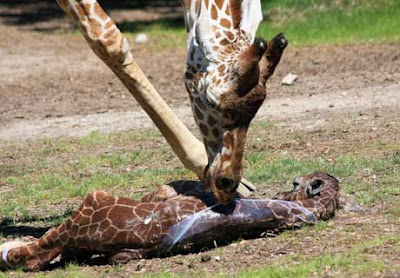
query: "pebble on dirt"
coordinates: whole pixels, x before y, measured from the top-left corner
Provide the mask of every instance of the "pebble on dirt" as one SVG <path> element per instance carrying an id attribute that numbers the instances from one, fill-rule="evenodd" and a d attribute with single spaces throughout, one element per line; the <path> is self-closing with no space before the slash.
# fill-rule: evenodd
<path id="1" fill-rule="evenodd" d="M 284 85 L 288 86 L 292 86 L 294 83 L 298 78 L 299 77 L 295 74 L 290 73 L 286 75 L 282 80 L 281 84 Z"/>
<path id="2" fill-rule="evenodd" d="M 135 41 L 135 42 L 139 44 L 143 44 L 148 42 L 148 36 L 144 33 L 140 33 L 136 36 Z"/>
<path id="3" fill-rule="evenodd" d="M 201 262 L 207 262 L 211 260 L 211 256 L 209 255 L 203 255 L 201 258 Z"/>

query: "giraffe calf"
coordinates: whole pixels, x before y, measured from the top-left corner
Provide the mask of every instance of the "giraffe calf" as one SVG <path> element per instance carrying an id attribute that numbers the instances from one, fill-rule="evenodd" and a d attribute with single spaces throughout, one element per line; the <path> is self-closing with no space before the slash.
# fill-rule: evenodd
<path id="1" fill-rule="evenodd" d="M 328 174 L 317 172 L 294 180 L 294 190 L 276 195 L 280 199 L 246 199 L 236 195 L 235 200 L 227 205 L 220 205 L 212 193 L 205 191 L 203 183 L 195 181 L 180 181 L 166 185 L 144 197 L 139 201 L 123 198 L 114 197 L 103 191 L 98 191 L 88 195 L 78 210 L 73 213 L 65 223 L 51 229 L 41 237 L 29 243 L 9 243 L 0 247 L 0 269 L 21 267 L 28 271 L 37 271 L 45 268 L 55 258 L 61 254 L 66 253 L 87 251 L 91 254 L 104 254 L 118 262 L 125 262 L 134 259 L 162 256 L 172 253 L 194 251 L 212 245 L 214 241 L 226 243 L 241 236 L 257 237 L 267 230 L 279 230 L 300 227 L 305 224 L 312 224 L 321 219 L 332 217 L 338 206 L 340 196 L 338 180 Z"/>

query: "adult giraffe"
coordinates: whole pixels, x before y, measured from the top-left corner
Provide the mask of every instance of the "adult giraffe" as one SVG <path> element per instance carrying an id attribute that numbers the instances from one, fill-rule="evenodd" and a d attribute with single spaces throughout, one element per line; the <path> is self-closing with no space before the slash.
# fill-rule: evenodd
<path id="1" fill-rule="evenodd" d="M 147 113 L 165 137 L 186 168 L 195 172 L 201 180 L 205 181 L 206 188 L 211 188 L 220 203 L 227 203 L 231 201 L 240 182 L 248 183 L 243 179 L 242 158 L 248 125 L 265 98 L 265 83 L 272 74 L 287 44 L 282 35 L 273 40 L 275 48 L 269 49 L 264 41 L 254 39 L 256 29 L 262 18 L 260 0 L 208 0 L 182 1 L 185 11 L 189 45 L 188 52 L 188 67 L 185 75 L 187 88 L 190 96 L 195 117 L 203 136 L 205 146 L 193 136 L 163 100 L 135 62 L 132 56 L 128 42 L 110 17 L 106 14 L 95 0 L 57 0 L 60 6 L 79 28 L 92 49 L 119 78 Z"/>
<path id="2" fill-rule="evenodd" d="M 185 76 L 186 87 L 190 97 L 194 116 L 202 134 L 208 157 L 208 162 L 204 174 L 204 180 L 206 187 L 211 188 L 217 199 L 224 204 L 231 202 L 243 176 L 243 170 L 242 163 L 248 127 L 266 97 L 266 82 L 273 73 L 288 42 L 281 34 L 274 38 L 269 45 L 262 39 L 255 39 L 257 28 L 262 19 L 261 0 L 184 0 L 183 4 L 185 9 L 185 19 L 188 35 L 188 47 L 187 68 Z"/>

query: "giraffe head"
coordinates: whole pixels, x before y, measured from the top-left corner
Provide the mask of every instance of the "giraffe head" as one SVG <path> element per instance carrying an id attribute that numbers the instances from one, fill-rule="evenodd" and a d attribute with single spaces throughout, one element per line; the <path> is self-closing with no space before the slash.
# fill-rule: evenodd
<path id="1" fill-rule="evenodd" d="M 255 33 L 262 18 L 260 0 L 193 0 L 184 2 L 186 9 L 186 21 L 188 33 L 188 49 L 187 68 L 185 76 L 186 87 L 190 97 L 195 118 L 203 137 L 208 157 L 208 164 L 205 170 L 204 179 L 206 187 L 211 189 L 220 203 L 228 203 L 232 200 L 243 175 L 243 169 L 242 162 L 248 127 L 266 97 L 265 83 L 272 74 L 281 57 L 287 43 L 283 35 L 279 35 L 268 43 L 261 39 L 255 38 Z"/>
<path id="2" fill-rule="evenodd" d="M 327 173 L 317 171 L 309 175 L 296 177 L 293 181 L 293 190 L 288 192 L 280 192 L 274 197 L 277 199 L 289 200 L 293 201 L 298 200 L 303 200 L 312 198 L 315 196 L 320 196 L 322 191 L 330 187 L 334 188 L 336 193 L 339 189 L 339 180 Z"/>

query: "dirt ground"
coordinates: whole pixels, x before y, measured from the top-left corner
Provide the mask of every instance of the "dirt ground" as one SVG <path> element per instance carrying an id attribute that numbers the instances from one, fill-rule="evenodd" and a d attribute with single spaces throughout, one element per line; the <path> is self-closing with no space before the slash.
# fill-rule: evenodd
<path id="1" fill-rule="evenodd" d="M 0 139 L 15 139 L 53 137 L 68 134 L 84 135 L 93 130 L 110 130 L 106 128 L 108 121 L 125 123 L 113 132 L 129 128 L 151 126 L 145 115 L 126 115 L 127 112 L 140 111 L 140 107 L 110 70 L 93 54 L 81 36 L 68 34 L 31 32 L 8 26 L 2 25 L 0 29 L 0 114 Z M 320 97 L 325 99 L 332 108 L 327 111 L 334 111 L 353 95 L 362 99 L 367 92 L 375 88 L 383 103 L 378 104 L 373 101 L 364 101 L 360 110 L 388 104 L 389 106 L 396 105 L 393 96 L 386 97 L 380 92 L 390 88 L 394 97 L 398 97 L 396 85 L 400 79 L 400 49 L 398 45 L 348 45 L 350 46 L 289 47 L 275 75 L 268 84 L 268 98 L 260 114 L 275 115 L 285 109 L 287 115 L 298 113 L 300 109 L 308 110 L 307 105 L 311 99 L 315 104 Z M 134 54 L 137 61 L 163 97 L 175 110 L 191 123 L 188 98 L 182 80 L 185 58 L 185 49 L 171 49 L 156 53 L 148 52 L 141 46 L 137 51 L 134 46 Z M 299 74 L 299 80 L 295 86 L 280 86 L 280 80 L 289 72 Z M 299 105 L 299 99 L 303 99 L 303 105 Z M 78 127 L 85 123 L 84 129 Z M 129 121 L 120 121 L 128 117 Z M 292 105 L 298 105 L 295 110 Z M 143 120 L 133 120 L 139 118 Z"/>
<path id="2" fill-rule="evenodd" d="M 67 32 L 72 27 L 62 17 L 46 22 L 35 23 L 33 29 L 23 25 L 9 25 L 2 16 L 3 25 L 0 26 L 0 142 L 6 145 L 8 141 L 64 136 L 81 136 L 96 130 L 103 132 L 112 132 L 153 127 L 136 102 L 113 74 L 91 51 L 81 36 Z M 289 47 L 275 75 L 268 83 L 268 98 L 256 119 L 271 119 L 286 129 L 303 131 L 318 130 L 329 125 L 335 128 L 342 128 L 343 132 L 353 127 L 359 131 L 355 136 L 363 136 L 362 129 L 374 138 L 387 135 L 394 141 L 399 139 L 400 103 L 400 45 L 361 44 L 357 45 L 305 47 Z M 367 212 L 357 215 L 341 213 L 329 225 L 339 225 L 339 230 L 328 229 L 323 232 L 315 231 L 321 242 L 318 246 L 310 246 L 311 238 L 296 242 L 288 241 L 284 238 L 265 238 L 232 244 L 221 251 L 216 250 L 200 254 L 181 255 L 165 259 L 155 259 L 130 263 L 125 270 L 129 273 L 136 273 L 168 271 L 182 273 L 193 270 L 204 271 L 212 270 L 226 273 L 250 266 L 258 266 L 298 250 L 303 254 L 317 253 L 322 250 L 336 252 L 346 250 L 346 243 L 335 247 L 335 242 L 331 241 L 332 233 L 350 236 L 348 242 L 358 242 L 374 239 L 374 234 L 350 232 L 346 227 L 356 222 L 360 226 L 368 226 L 371 221 L 370 214 L 374 215 L 374 226 L 381 236 L 395 234 L 399 227 L 396 219 L 390 222 L 379 214 L 384 209 L 383 205 L 368 208 Z M 136 47 L 132 40 L 134 56 L 141 67 L 163 97 L 189 126 L 194 127 L 182 78 L 185 61 L 185 49 L 169 49 L 156 53 L 147 51 L 145 46 Z M 289 71 L 300 76 L 294 86 L 281 86 L 280 81 Z M 384 248 L 377 251 L 381 256 L 400 256 L 400 246 L 395 247 L 397 253 L 386 254 Z M 132 14 L 114 11 L 114 17 L 124 18 Z M 200 258 L 209 253 L 212 261 L 202 264 Z M 93 271 L 107 271 L 108 266 L 93 266 Z M 352 113 L 359 116 L 357 121 L 346 117 Z M 235 258 L 246 256 L 245 260 L 238 262 Z M 153 14 L 138 14 L 146 19 Z"/>

